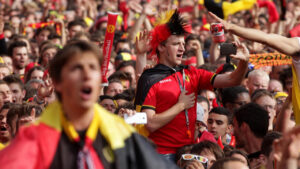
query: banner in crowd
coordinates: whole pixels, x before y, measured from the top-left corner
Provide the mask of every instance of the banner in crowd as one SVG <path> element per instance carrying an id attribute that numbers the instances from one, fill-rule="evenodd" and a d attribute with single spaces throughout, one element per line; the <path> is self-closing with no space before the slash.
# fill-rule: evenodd
<path id="1" fill-rule="evenodd" d="M 114 36 L 116 24 L 117 19 L 118 15 L 119 14 L 115 13 L 108 12 L 108 18 L 107 27 L 105 35 L 105 38 L 103 46 L 103 62 L 101 66 L 102 80 L 102 84 L 107 84 L 107 76 L 106 78 L 109 63 L 110 59 L 111 52 Z"/>
<path id="2" fill-rule="evenodd" d="M 275 66 L 284 65 L 288 65 L 292 64 L 292 58 L 293 57 L 289 56 L 279 53 L 265 53 L 263 54 L 251 54 L 250 57 L 249 62 L 253 65 L 255 69 L 265 66 Z"/>
<path id="3" fill-rule="evenodd" d="M 263 54 L 252 54 L 250 57 L 249 61 L 256 69 L 265 66 L 273 66 L 284 65 L 288 65 L 292 64 L 292 58 L 293 57 L 278 53 L 265 53 Z M 295 117 L 296 124 L 300 124 L 300 95 L 296 93 L 300 93 L 300 89 L 296 73 L 294 66 L 292 66 L 293 76 L 293 80 L 292 97 L 292 101 L 293 109 Z"/>

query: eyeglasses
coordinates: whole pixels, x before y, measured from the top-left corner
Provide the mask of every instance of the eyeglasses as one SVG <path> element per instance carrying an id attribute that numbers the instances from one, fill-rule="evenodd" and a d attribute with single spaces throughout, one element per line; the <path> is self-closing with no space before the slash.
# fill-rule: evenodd
<path id="1" fill-rule="evenodd" d="M 208 161 L 209 160 L 205 157 L 199 155 L 189 154 L 183 154 L 182 157 L 183 160 L 196 160 L 202 163 L 207 163 Z"/>

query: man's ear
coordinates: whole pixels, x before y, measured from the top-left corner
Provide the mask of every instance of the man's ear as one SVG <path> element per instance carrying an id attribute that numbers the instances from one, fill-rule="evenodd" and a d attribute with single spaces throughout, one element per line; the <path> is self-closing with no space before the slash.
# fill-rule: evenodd
<path id="1" fill-rule="evenodd" d="M 26 95 L 26 90 L 24 88 L 22 91 L 22 98 L 23 100 Z"/>
<path id="2" fill-rule="evenodd" d="M 54 89 L 59 92 L 61 92 L 61 87 L 60 83 L 53 80 L 52 82 L 53 82 Z"/>
<path id="3" fill-rule="evenodd" d="M 233 132 L 233 125 L 232 124 L 228 124 L 226 131 L 227 134 L 232 134 Z"/>
<path id="4" fill-rule="evenodd" d="M 165 50 L 165 46 L 161 44 L 159 44 L 157 48 L 159 52 L 163 52 Z"/>

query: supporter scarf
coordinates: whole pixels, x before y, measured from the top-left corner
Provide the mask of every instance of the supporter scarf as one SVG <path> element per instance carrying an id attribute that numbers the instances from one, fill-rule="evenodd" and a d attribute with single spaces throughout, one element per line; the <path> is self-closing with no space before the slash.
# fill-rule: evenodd
<path id="1" fill-rule="evenodd" d="M 87 129 L 84 144 L 79 146 L 83 148 L 78 152 L 77 163 L 78 169 L 92 169 L 96 168 L 95 164 L 94 163 L 95 160 L 92 159 L 92 153 L 97 153 L 93 150 L 93 146 L 92 144 L 94 140 L 95 140 L 98 133 L 99 127 L 99 114 L 95 112 L 91 123 L 88 129 Z M 75 142 L 80 145 L 80 137 L 71 123 L 66 119 L 64 114 L 60 111 L 61 113 L 60 112 L 61 121 L 63 129 L 70 140 Z M 102 164 L 96 166 L 100 167 L 100 169 L 104 169 L 103 168 Z"/>
<path id="2" fill-rule="evenodd" d="M 292 58 L 293 57 L 289 56 L 279 53 L 264 53 L 262 54 L 251 54 L 249 60 L 250 63 L 253 64 L 255 69 L 265 66 L 275 66 L 284 65 L 288 65 L 292 64 Z"/>

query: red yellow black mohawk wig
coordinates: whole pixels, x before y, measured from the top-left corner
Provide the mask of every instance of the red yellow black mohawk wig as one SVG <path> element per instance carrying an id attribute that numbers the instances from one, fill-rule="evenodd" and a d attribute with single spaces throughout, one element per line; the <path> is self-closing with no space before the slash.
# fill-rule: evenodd
<path id="1" fill-rule="evenodd" d="M 162 14 L 158 17 L 154 28 L 152 32 L 152 37 L 151 41 L 152 53 L 150 54 L 155 54 L 158 46 L 161 42 L 163 42 L 168 39 L 169 36 L 174 35 L 184 35 L 191 32 L 191 28 L 187 21 L 182 18 L 176 8 L 176 10 L 175 10 L 168 11 Z"/>

